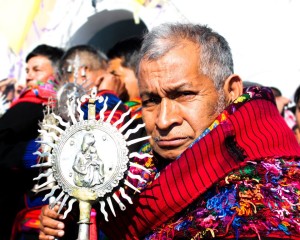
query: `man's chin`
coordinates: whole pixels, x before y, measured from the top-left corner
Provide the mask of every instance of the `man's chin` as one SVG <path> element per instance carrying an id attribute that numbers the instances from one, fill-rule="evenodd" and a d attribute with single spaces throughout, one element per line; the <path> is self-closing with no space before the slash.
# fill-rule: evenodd
<path id="1" fill-rule="evenodd" d="M 26 84 L 27 87 L 29 87 L 33 88 L 36 84 L 37 83 L 33 80 L 29 81 L 27 81 Z"/>
<path id="2" fill-rule="evenodd" d="M 154 149 L 154 150 L 160 157 L 161 158 L 166 161 L 170 161 L 169 162 L 176 160 L 183 152 L 183 150 L 177 149 Z"/>

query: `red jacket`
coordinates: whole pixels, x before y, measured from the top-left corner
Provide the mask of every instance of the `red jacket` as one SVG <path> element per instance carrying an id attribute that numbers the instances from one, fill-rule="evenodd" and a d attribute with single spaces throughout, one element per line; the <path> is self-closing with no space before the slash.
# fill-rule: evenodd
<path id="1" fill-rule="evenodd" d="M 109 216 L 109 222 L 101 222 L 101 228 L 110 239 L 143 239 L 145 235 L 154 230 L 159 231 L 176 215 L 186 209 L 211 188 L 225 179 L 228 174 L 247 165 L 248 161 L 255 162 L 270 158 L 292 159 L 295 163 L 299 163 L 300 149 L 293 134 L 280 115 L 273 101 L 272 96 L 262 97 L 265 93 L 256 89 L 255 97 L 240 106 L 226 108 L 229 113 L 228 118 L 190 148 L 185 151 L 179 159 L 173 162 L 160 172 L 160 176 L 135 199 L 133 205 L 127 206 L 126 211 L 117 213 L 117 217 Z M 300 239 L 299 229 L 292 229 L 291 237 L 282 231 L 272 231 L 262 236 L 271 238 L 275 237 L 293 239 Z M 300 208 L 293 214 L 295 220 L 300 222 Z M 300 185 L 300 177 L 295 182 L 299 191 Z M 237 238 L 229 234 L 221 238 Z M 175 230 L 170 228 L 169 238 Z M 253 235 L 247 237 L 256 237 L 253 229 Z M 300 171 L 297 165 L 295 170 Z M 176 219 L 184 216 L 179 215 Z"/>

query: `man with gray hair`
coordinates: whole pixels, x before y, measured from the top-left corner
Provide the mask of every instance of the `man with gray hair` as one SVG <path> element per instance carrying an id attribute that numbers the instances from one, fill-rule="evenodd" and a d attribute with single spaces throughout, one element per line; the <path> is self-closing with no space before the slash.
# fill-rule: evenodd
<path id="1" fill-rule="evenodd" d="M 300 189 L 299 167 L 300 149 L 293 134 L 278 112 L 270 89 L 262 87 L 249 87 L 244 92 L 241 78 L 234 73 L 231 51 L 226 39 L 206 26 L 191 24 L 164 24 L 153 29 L 145 37 L 141 50 L 137 73 L 139 81 L 139 88 L 143 106 L 142 113 L 147 133 L 150 137 L 148 151 L 154 156 L 146 161 L 152 170 L 147 179 L 148 183 L 141 187 L 141 194 L 133 194 L 133 205 L 126 206 L 126 211 L 116 213 L 117 218 L 111 217 L 109 222 L 101 221 L 99 226 L 109 239 L 233 239 L 300 239 L 299 193 Z M 41 225 L 40 239 L 49 239 L 53 236 L 63 237 L 65 223 L 59 220 L 61 216 L 56 213 L 58 206 L 53 209 L 45 206 L 40 217 Z"/>

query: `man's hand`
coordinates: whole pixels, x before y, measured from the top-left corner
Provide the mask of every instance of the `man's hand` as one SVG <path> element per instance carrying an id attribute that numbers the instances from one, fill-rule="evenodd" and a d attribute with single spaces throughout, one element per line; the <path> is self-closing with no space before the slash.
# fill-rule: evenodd
<path id="1" fill-rule="evenodd" d="M 52 240 L 56 237 L 61 237 L 65 234 L 64 232 L 64 228 L 65 226 L 63 222 L 58 220 L 59 219 L 63 219 L 63 215 L 61 214 L 57 214 L 58 208 L 59 210 L 59 205 L 57 205 L 52 209 L 49 208 L 49 205 L 45 205 L 47 206 L 42 207 L 40 217 L 39 215 L 40 225 L 40 230 L 39 239 L 42 240 L 48 240 L 52 239 Z"/>

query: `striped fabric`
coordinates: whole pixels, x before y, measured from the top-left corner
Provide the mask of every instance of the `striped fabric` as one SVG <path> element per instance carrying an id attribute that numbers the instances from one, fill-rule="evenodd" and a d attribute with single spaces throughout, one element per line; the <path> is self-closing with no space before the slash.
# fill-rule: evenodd
<path id="1" fill-rule="evenodd" d="M 117 218 L 110 217 L 108 223 L 102 222 L 100 227 L 110 239 L 140 239 L 154 229 L 165 223 L 178 213 L 185 209 L 217 182 L 225 178 L 229 173 L 246 165 L 247 161 L 256 161 L 270 157 L 300 157 L 300 149 L 292 132 L 279 114 L 277 109 L 272 100 L 266 99 L 258 92 L 255 97 L 243 104 L 233 111 L 229 108 L 225 111 L 229 112 L 228 119 L 219 125 L 191 147 L 185 151 L 179 159 L 173 162 L 160 172 L 160 176 L 136 198 L 133 205 L 127 206 L 126 212 L 117 212 Z"/>

